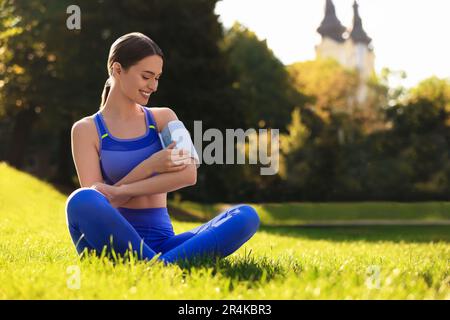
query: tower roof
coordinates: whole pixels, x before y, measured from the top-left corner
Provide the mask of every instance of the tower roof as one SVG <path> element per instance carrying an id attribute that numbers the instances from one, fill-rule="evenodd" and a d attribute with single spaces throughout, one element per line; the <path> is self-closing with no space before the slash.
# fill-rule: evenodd
<path id="1" fill-rule="evenodd" d="M 362 24 L 362 20 L 359 14 L 358 5 L 358 4 L 355 0 L 353 5 L 354 15 L 353 21 L 353 25 L 352 29 L 350 33 L 350 37 L 354 42 L 358 43 L 363 43 L 367 45 L 373 40 L 366 34 L 366 33 L 363 28 Z"/>
<path id="2" fill-rule="evenodd" d="M 343 36 L 342 36 L 346 29 L 339 20 L 336 15 L 335 7 L 332 0 L 326 0 L 325 9 L 325 16 L 321 24 L 317 30 L 319 34 L 323 37 L 328 37 L 334 40 L 339 42 L 343 42 L 344 40 Z"/>

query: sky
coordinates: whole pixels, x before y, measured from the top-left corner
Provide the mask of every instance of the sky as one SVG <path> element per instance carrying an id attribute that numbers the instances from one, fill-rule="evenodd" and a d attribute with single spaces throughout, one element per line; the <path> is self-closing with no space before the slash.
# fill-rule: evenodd
<path id="1" fill-rule="evenodd" d="M 413 86 L 422 80 L 433 75 L 443 78 L 450 77 L 450 0 L 359 0 L 359 11 L 362 18 L 364 29 L 373 40 L 375 56 L 375 68 L 378 73 L 384 66 L 394 70 L 401 70 L 407 72 L 407 79 L 400 83 L 408 87 Z M 294 62 L 315 59 L 315 45 L 319 43 L 321 38 L 316 31 L 324 16 L 324 10 L 325 0 L 222 0 L 217 3 L 215 11 L 223 25 L 228 29 L 236 20 L 256 33 L 259 39 L 266 39 L 268 45 L 277 57 L 286 65 Z M 342 24 L 347 27 L 352 27 L 353 11 L 353 0 L 334 0 L 337 15 Z"/>

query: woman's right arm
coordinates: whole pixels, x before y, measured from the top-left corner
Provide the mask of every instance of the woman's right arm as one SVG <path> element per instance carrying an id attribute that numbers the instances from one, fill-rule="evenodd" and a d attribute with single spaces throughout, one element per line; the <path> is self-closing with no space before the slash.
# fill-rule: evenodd
<path id="1" fill-rule="evenodd" d="M 123 178 L 114 184 L 114 186 L 119 186 L 124 184 L 128 184 L 145 179 L 156 173 L 164 173 L 180 171 L 186 168 L 190 158 L 189 153 L 185 150 L 174 149 L 176 142 L 172 142 L 166 149 L 162 149 L 143 161 L 139 164 Z"/>
<path id="2" fill-rule="evenodd" d="M 72 126 L 71 135 L 72 154 L 78 177 L 81 187 L 91 187 L 94 183 L 99 182 L 103 183 L 103 179 L 100 168 L 99 157 L 94 138 L 97 138 L 97 134 L 95 126 L 91 119 L 85 118 L 78 121 Z"/>

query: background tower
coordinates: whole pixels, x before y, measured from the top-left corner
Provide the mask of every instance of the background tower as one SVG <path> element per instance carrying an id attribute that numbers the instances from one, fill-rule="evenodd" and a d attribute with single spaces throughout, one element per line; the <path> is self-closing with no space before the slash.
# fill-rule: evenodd
<path id="1" fill-rule="evenodd" d="M 334 58 L 343 65 L 346 65 L 345 40 L 343 35 L 346 29 L 339 20 L 336 15 L 335 7 L 332 0 L 326 0 L 325 9 L 325 15 L 323 20 L 317 31 L 322 37 L 321 43 L 316 46 L 316 56 L 323 58 Z"/>
<path id="2" fill-rule="evenodd" d="M 326 0 L 325 7 L 325 16 L 317 31 L 322 37 L 321 41 L 316 47 L 316 56 L 319 58 L 333 58 L 345 67 L 356 70 L 360 79 L 360 85 L 355 95 L 356 102 L 361 105 L 367 100 L 368 94 L 368 88 L 366 83 L 374 71 L 374 61 L 375 59 L 372 44 L 371 46 L 372 39 L 368 36 L 363 27 L 362 20 L 359 14 L 359 8 L 358 4 L 355 0 L 353 6 L 354 15 L 352 28 L 346 32 L 346 28 L 343 27 L 336 15 L 335 7 L 332 0 Z"/>

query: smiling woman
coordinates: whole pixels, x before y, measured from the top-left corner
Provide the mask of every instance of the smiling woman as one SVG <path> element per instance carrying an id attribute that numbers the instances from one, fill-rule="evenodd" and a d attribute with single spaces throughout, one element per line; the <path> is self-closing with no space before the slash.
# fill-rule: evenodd
<path id="1" fill-rule="evenodd" d="M 141 33 L 130 33 L 119 38 L 114 42 L 110 49 L 107 67 L 110 78 L 106 81 L 104 90 L 102 95 L 101 108 L 106 104 L 110 89 L 114 79 L 114 73 L 119 74 L 123 73 L 123 79 L 122 83 L 125 85 L 124 90 L 131 97 L 138 92 L 132 92 L 131 89 L 139 87 L 140 96 L 138 100 L 143 104 L 147 104 L 150 95 L 157 90 L 158 82 L 159 78 L 162 73 L 163 58 L 164 58 L 163 52 L 155 42 Z M 149 69 L 144 69 L 144 66 L 149 66 Z M 137 61 L 142 62 L 137 65 L 135 65 Z"/>
<path id="2" fill-rule="evenodd" d="M 170 108 L 146 108 L 151 94 L 157 91 L 159 78 L 163 67 L 163 53 L 153 40 L 140 33 L 131 33 L 121 37 L 114 42 L 110 50 L 107 67 L 109 76 L 102 95 L 100 110 L 95 114 L 76 122 L 72 129 L 72 152 L 81 187 L 73 192 L 66 201 L 67 222 L 70 234 L 79 254 L 92 250 L 100 255 L 105 248 L 109 254 L 124 254 L 130 251 L 138 251 L 139 259 L 152 259 L 158 252 L 162 254 L 159 259 L 165 263 L 171 263 L 177 260 L 201 255 L 214 256 L 226 256 L 234 252 L 253 236 L 259 226 L 259 217 L 255 210 L 247 205 L 237 205 L 225 211 L 206 223 L 187 232 L 175 235 L 167 207 L 167 193 L 195 184 L 197 175 L 196 157 L 187 150 L 177 149 L 174 142 L 164 149 L 158 134 L 171 122 L 179 119 Z"/>

